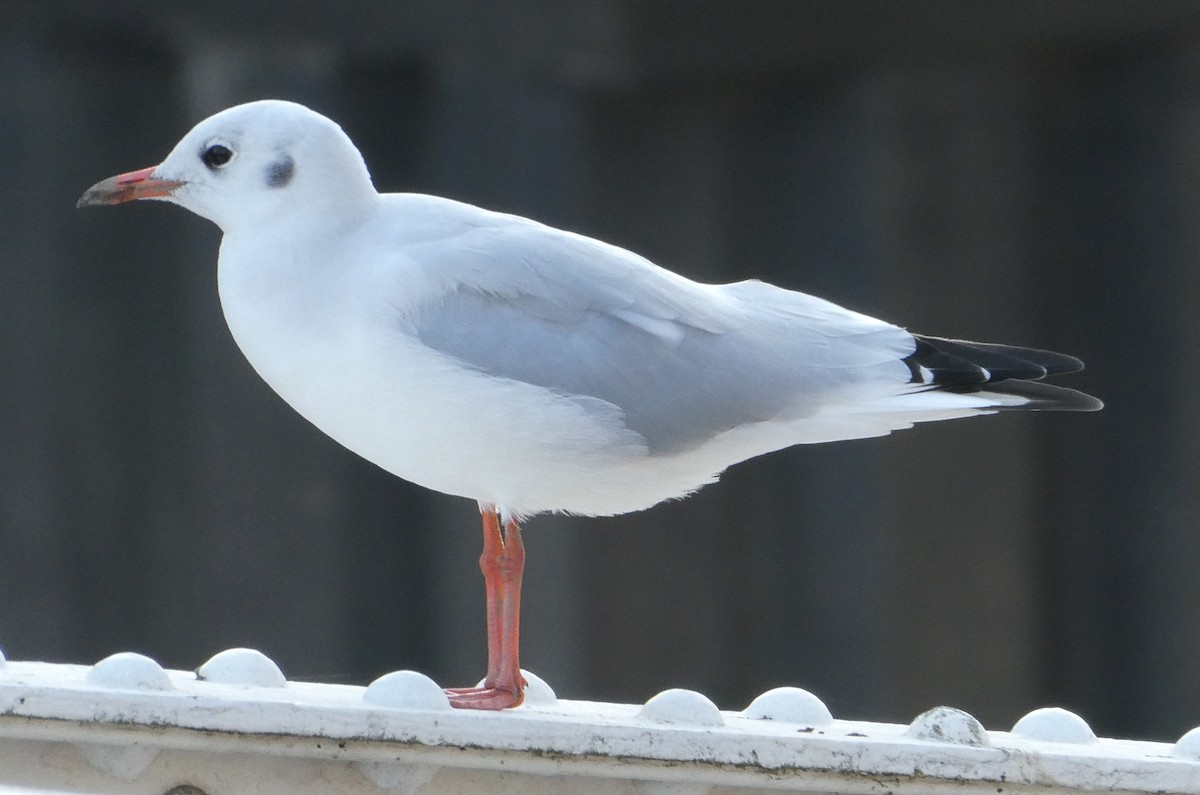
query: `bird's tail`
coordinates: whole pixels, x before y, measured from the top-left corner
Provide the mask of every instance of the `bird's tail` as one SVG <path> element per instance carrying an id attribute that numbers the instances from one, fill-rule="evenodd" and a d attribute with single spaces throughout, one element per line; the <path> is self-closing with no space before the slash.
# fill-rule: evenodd
<path id="1" fill-rule="evenodd" d="M 994 396 L 996 409 L 1095 411 L 1103 407 L 1101 400 L 1076 390 L 1040 382 L 1046 376 L 1076 372 L 1083 369 L 1083 361 L 1068 355 L 1032 348 L 914 335 L 917 349 L 904 360 L 912 374 L 911 383 L 931 390 L 990 398 Z"/>

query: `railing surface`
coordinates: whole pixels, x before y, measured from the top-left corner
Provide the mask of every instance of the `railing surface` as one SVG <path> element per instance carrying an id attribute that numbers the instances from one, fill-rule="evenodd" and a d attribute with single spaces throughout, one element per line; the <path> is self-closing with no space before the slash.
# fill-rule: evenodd
<path id="1" fill-rule="evenodd" d="M 694 691 L 668 689 L 641 705 L 559 700 L 544 681 L 532 676 L 525 706 L 496 714 L 453 710 L 434 681 L 410 670 L 387 674 L 366 687 L 289 682 L 272 660 L 254 650 L 232 649 L 218 654 L 192 672 L 165 670 L 147 656 L 119 653 L 90 666 L 0 660 L 0 794 L 36 791 L 170 795 L 400 793 L 619 793 L 701 795 L 734 788 L 740 793 L 780 791 L 839 793 L 1017 792 L 1200 793 L 1200 728 L 1173 744 L 1098 739 L 1083 719 L 1060 708 L 1035 709 L 1008 731 L 987 731 L 970 714 L 948 707 L 933 708 L 907 725 L 835 720 L 820 699 L 798 688 L 771 689 L 740 711 L 723 711 Z"/>

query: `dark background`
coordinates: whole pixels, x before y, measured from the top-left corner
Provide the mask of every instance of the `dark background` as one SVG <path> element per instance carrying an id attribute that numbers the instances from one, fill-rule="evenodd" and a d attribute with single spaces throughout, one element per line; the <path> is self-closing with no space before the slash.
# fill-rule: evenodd
<path id="1" fill-rule="evenodd" d="M 905 722 L 935 704 L 957 705 L 998 729 L 1039 705 L 1059 704 L 1081 713 L 1100 733 L 1172 740 L 1200 721 L 1200 532 L 1197 500 L 1200 250 L 1200 4 L 1180 2 L 634 2 L 249 2 L 0 2 L 0 646 L 10 658 L 90 663 L 117 650 L 139 650 L 172 667 L 190 668 L 231 645 L 261 648 L 292 677 L 363 683 L 388 670 L 413 667 L 449 685 L 474 683 L 485 665 L 478 517 L 474 504 L 407 485 L 348 454 L 292 413 L 249 369 L 226 332 L 215 293 L 216 228 L 176 208 L 152 204 L 76 213 L 74 199 L 98 178 L 157 163 L 196 121 L 228 105 L 262 96 L 299 100 L 337 119 L 362 149 L 380 189 L 433 192 L 525 215 L 624 245 L 699 280 L 763 277 L 929 333 L 1040 346 L 1081 355 L 1090 368 L 1068 382 L 1108 401 L 1100 415 L 1010 415 L 934 425 L 880 439 L 793 449 L 738 466 L 695 498 L 618 519 L 537 518 L 530 523 L 523 663 L 568 698 L 642 701 L 667 686 L 691 687 L 734 710 L 773 685 L 801 685 L 824 698 L 836 716 Z"/>

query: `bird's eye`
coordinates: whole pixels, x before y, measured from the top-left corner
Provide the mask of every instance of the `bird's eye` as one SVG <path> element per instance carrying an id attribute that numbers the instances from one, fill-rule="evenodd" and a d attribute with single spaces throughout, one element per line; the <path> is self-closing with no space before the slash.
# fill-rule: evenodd
<path id="1" fill-rule="evenodd" d="M 220 144 L 213 144 L 206 149 L 201 155 L 202 162 L 211 170 L 215 170 L 224 166 L 231 160 L 233 153 L 228 147 Z"/>

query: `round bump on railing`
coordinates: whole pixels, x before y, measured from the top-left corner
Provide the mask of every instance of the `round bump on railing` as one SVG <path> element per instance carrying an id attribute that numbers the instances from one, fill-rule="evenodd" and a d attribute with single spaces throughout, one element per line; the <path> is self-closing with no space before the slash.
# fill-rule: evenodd
<path id="1" fill-rule="evenodd" d="M 1050 742 L 1077 744 L 1088 744 L 1097 742 L 1097 737 L 1086 721 L 1074 713 L 1058 707 L 1051 707 L 1033 710 L 1017 721 L 1012 730 L 1012 734 L 1027 739 Z"/>
<path id="2" fill-rule="evenodd" d="M 819 698 L 805 690 L 793 687 L 778 687 L 763 693 L 754 699 L 741 714 L 744 718 L 779 721 L 814 726 L 829 725 L 833 720 L 831 712 Z"/>
<path id="3" fill-rule="evenodd" d="M 140 654 L 129 652 L 122 652 L 107 657 L 95 664 L 86 675 L 86 683 L 100 687 L 115 689 L 154 690 L 172 690 L 173 686 L 167 673 L 155 660 Z"/>
<path id="4" fill-rule="evenodd" d="M 413 671 L 403 670 L 382 675 L 369 685 L 363 695 L 363 700 L 371 704 L 395 709 L 447 711 L 453 709 L 447 697 L 440 686 L 431 679 L 423 674 Z"/>
<path id="5" fill-rule="evenodd" d="M 724 720 L 719 710 L 712 701 L 698 692 L 677 688 L 663 691 L 648 700 L 639 712 L 640 717 L 654 722 L 672 724 L 689 724 L 703 726 L 724 726 Z"/>
<path id="6" fill-rule="evenodd" d="M 1171 756 L 1178 758 L 1200 761 L 1200 726 L 1192 729 L 1183 735 L 1172 748 L 1170 752 Z"/>
<path id="7" fill-rule="evenodd" d="M 931 709 L 920 715 L 911 723 L 906 732 L 907 736 L 922 740 L 960 745 L 983 747 L 991 744 L 988 735 L 980 722 L 967 712 L 954 708 L 942 706 Z"/>
<path id="8" fill-rule="evenodd" d="M 269 687 L 273 688 L 286 687 L 287 680 L 277 665 L 267 656 L 256 650 L 243 648 L 235 648 L 223 651 L 215 655 L 197 669 L 197 678 L 201 680 L 221 684 L 251 687 Z"/>

